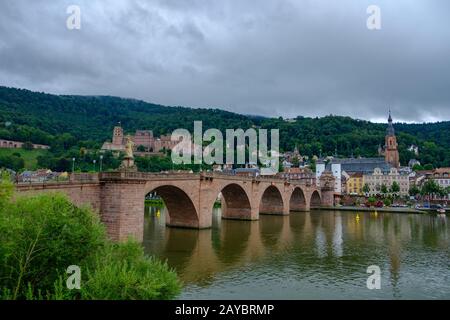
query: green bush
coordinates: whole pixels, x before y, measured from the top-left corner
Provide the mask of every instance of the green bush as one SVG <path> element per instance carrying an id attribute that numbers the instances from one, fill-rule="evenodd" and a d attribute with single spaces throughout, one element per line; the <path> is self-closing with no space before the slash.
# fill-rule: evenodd
<path id="1" fill-rule="evenodd" d="M 367 201 L 368 201 L 369 204 L 375 204 L 377 201 L 378 200 L 374 197 L 369 197 Z"/>
<path id="2" fill-rule="evenodd" d="M 5 180 L 1 180 L 0 188 L 0 299 L 50 300 L 73 299 L 171 299 L 179 293 L 180 287 L 176 274 L 168 268 L 166 264 L 145 256 L 141 245 L 132 241 L 126 243 L 114 244 L 107 240 L 105 231 L 96 214 L 87 208 L 79 208 L 72 204 L 63 194 L 44 194 L 28 197 L 19 197 L 11 202 L 12 185 Z M 65 282 L 68 276 L 66 270 L 69 265 L 78 265 L 81 269 L 81 290 L 68 290 Z"/>
<path id="3" fill-rule="evenodd" d="M 142 299 L 167 299 L 172 298 L 179 293 L 180 287 L 175 273 L 170 271 L 166 264 L 155 259 L 144 256 L 142 247 L 136 242 L 130 241 L 126 243 L 114 244 L 107 247 L 98 257 L 94 266 L 93 272 L 88 271 L 87 280 L 81 288 L 82 299 L 110 300 L 127 299 L 131 300 Z"/>
<path id="4" fill-rule="evenodd" d="M 2 285 L 12 289 L 14 298 L 24 298 L 29 290 L 29 284 L 34 288 L 51 289 L 58 278 L 65 273 L 66 268 L 71 265 L 82 265 L 87 263 L 92 254 L 98 251 L 105 244 L 105 232 L 97 217 L 88 208 L 78 208 L 68 201 L 62 194 L 44 194 L 38 196 L 18 198 L 14 203 L 7 204 L 3 207 L 0 217 L 0 256 L 1 260 L 0 275 L 3 280 Z"/>
<path id="5" fill-rule="evenodd" d="M 389 198 L 385 198 L 387 199 L 384 199 L 383 204 L 384 202 L 384 206 L 391 206 L 392 203 L 390 199 Z"/>

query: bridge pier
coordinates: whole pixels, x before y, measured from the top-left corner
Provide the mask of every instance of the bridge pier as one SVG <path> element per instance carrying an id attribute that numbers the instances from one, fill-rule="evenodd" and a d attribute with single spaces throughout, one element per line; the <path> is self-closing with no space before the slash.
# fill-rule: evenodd
<path id="1" fill-rule="evenodd" d="M 257 220 L 259 219 L 259 215 L 258 208 L 254 207 L 245 208 L 233 207 L 229 207 L 224 199 L 222 199 L 221 204 L 222 219 L 237 220 L 245 220 L 250 221 Z"/>
<path id="2" fill-rule="evenodd" d="M 100 216 L 101 220 L 106 226 L 108 235 L 112 241 L 122 241 L 126 240 L 130 237 L 143 242 L 144 226 L 144 189 L 145 181 L 128 179 L 123 179 L 119 180 L 102 182 L 101 186 L 100 201 Z"/>

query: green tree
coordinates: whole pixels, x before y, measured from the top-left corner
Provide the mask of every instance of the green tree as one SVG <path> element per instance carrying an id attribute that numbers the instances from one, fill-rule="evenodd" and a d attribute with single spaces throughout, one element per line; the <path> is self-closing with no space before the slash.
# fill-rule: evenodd
<path id="1" fill-rule="evenodd" d="M 369 197 L 367 201 L 368 201 L 369 205 L 374 206 L 377 201 L 378 200 L 374 197 Z"/>
<path id="2" fill-rule="evenodd" d="M 292 159 L 292 163 L 293 167 L 299 167 L 299 158 L 296 156 L 295 155 Z"/>
<path id="3" fill-rule="evenodd" d="M 386 185 L 384 183 L 383 185 L 382 183 L 381 188 L 380 190 L 383 195 L 386 195 L 388 193 L 388 189 Z"/>
<path id="4" fill-rule="evenodd" d="M 141 152 L 145 152 L 146 150 L 145 146 L 141 145 L 140 144 L 137 148 L 137 151 Z"/>
<path id="5" fill-rule="evenodd" d="M 450 186 L 447 186 L 444 190 L 444 196 L 447 196 L 447 198 L 450 194 Z"/>
<path id="6" fill-rule="evenodd" d="M 19 171 L 24 168 L 25 164 L 25 162 L 22 158 L 15 155 L 6 155 L 4 156 L 0 156 L 0 168 L 7 168 L 15 171 Z"/>
<path id="7" fill-rule="evenodd" d="M 422 187 L 421 192 L 422 195 L 432 196 L 433 195 L 441 195 L 443 190 L 442 189 L 434 180 L 430 179 L 425 182 Z"/>
<path id="8" fill-rule="evenodd" d="M 370 185 L 369 187 L 368 183 L 365 183 L 362 189 L 362 191 L 366 194 L 368 194 L 370 191 Z"/>
<path id="9" fill-rule="evenodd" d="M 418 186 L 414 185 L 412 185 L 409 190 L 409 194 L 410 196 L 414 196 L 414 197 L 420 194 L 421 192 L 421 191 Z"/>
<path id="10" fill-rule="evenodd" d="M 313 174 L 316 170 L 316 163 L 315 159 L 311 159 L 309 166 L 310 170 L 312 170 Z"/>
<path id="11" fill-rule="evenodd" d="M 393 181 L 392 185 L 391 186 L 391 192 L 395 194 L 399 192 L 400 192 L 400 186 L 398 182 L 397 181 Z"/>

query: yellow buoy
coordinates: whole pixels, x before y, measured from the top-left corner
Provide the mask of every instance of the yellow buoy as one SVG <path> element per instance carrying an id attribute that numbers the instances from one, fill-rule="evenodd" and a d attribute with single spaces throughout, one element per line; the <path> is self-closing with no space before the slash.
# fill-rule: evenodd
<path id="1" fill-rule="evenodd" d="M 159 219 L 160 215 L 160 210 L 158 209 L 156 213 L 156 217 L 158 217 Z"/>

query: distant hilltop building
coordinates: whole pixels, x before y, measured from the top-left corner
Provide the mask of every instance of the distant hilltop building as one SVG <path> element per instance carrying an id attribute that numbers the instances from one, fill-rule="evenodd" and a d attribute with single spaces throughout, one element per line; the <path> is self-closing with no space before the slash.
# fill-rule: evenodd
<path id="1" fill-rule="evenodd" d="M 154 137 L 152 130 L 137 130 L 134 136 L 129 136 L 134 144 L 134 150 L 147 153 L 157 153 L 161 150 L 165 149 L 167 150 L 171 150 L 177 145 L 178 141 L 171 141 L 171 135 L 163 135 L 159 137 Z M 104 143 L 101 149 L 107 151 L 125 151 L 126 139 L 123 129 L 120 125 L 115 126 L 113 130 L 112 142 L 104 142 Z"/>
<path id="2" fill-rule="evenodd" d="M 25 143 L 25 142 L 14 141 L 10 140 L 0 139 L 0 148 L 9 148 L 13 149 L 22 148 Z M 30 147 L 31 145 L 33 149 L 50 149 L 50 146 L 46 145 L 38 144 L 31 144 Z"/>
<path id="3" fill-rule="evenodd" d="M 379 148 L 379 154 L 385 156 L 385 161 L 395 168 L 399 168 L 400 164 L 398 148 L 398 144 L 396 139 L 395 130 L 393 126 L 393 122 L 392 120 L 391 113 L 389 110 L 388 126 L 386 130 L 385 143 L 384 148 Z"/>

